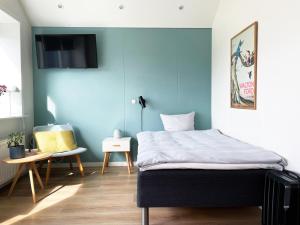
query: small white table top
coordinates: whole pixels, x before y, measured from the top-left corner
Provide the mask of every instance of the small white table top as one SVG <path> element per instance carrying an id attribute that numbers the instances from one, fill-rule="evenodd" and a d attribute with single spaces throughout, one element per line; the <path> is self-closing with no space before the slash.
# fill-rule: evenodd
<path id="1" fill-rule="evenodd" d="M 127 142 L 131 140 L 131 137 L 125 137 L 119 138 L 107 137 L 109 138 L 106 138 L 102 141 L 105 142 L 109 142 L 113 143 L 118 142 Z"/>

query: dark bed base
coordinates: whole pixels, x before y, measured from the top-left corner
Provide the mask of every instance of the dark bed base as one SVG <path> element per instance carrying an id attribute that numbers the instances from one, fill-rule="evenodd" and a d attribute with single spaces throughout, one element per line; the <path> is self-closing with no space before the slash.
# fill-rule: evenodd
<path id="1" fill-rule="evenodd" d="M 261 169 L 245 170 L 195 170 L 186 169 L 182 170 L 152 170 L 139 172 L 137 186 L 137 206 L 142 208 L 142 225 L 149 225 L 149 213 L 148 211 L 150 207 L 230 207 L 253 206 L 261 206 L 263 201 L 264 181 L 265 174 L 268 170 Z"/>

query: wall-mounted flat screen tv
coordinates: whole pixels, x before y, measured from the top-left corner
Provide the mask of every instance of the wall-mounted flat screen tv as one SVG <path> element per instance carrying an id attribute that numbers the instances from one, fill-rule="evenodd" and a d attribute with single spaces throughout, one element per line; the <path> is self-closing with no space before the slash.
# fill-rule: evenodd
<path id="1" fill-rule="evenodd" d="M 96 34 L 71 34 L 63 35 L 36 35 L 35 38 L 36 44 L 37 62 L 39 68 L 98 68 L 97 52 L 96 39 Z"/>

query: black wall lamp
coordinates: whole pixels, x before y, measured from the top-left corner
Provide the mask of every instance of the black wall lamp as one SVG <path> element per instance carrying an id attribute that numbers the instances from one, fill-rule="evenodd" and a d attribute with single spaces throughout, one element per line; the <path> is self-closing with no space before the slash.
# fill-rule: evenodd
<path id="1" fill-rule="evenodd" d="M 139 96 L 139 104 L 141 105 L 142 109 L 146 108 L 146 100 L 141 96 Z"/>

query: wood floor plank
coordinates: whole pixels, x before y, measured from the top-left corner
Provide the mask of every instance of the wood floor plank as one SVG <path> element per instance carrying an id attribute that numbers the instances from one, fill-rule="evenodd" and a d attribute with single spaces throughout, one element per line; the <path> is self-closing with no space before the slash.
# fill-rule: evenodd
<path id="1" fill-rule="evenodd" d="M 140 209 L 136 207 L 136 172 L 130 175 L 124 167 L 111 167 L 103 176 L 99 175 L 99 168 L 87 168 L 85 176 L 81 177 L 79 172 L 74 172 L 63 169 L 53 169 L 50 183 L 43 191 L 37 192 L 37 199 L 40 199 L 35 206 L 32 201 L 30 188 L 27 175 L 21 178 L 11 198 L 7 198 L 8 186 L 0 191 L 0 224 L 8 225 L 12 224 L 17 225 L 49 225 L 68 224 L 77 225 L 81 224 L 88 225 L 140 225 Z M 185 208 L 150 208 L 150 225 L 260 225 L 260 210 L 256 208 L 205 209 Z M 41 170 L 41 175 L 43 179 L 45 176 L 45 170 Z"/>

